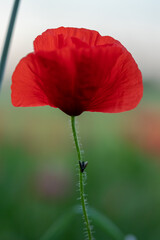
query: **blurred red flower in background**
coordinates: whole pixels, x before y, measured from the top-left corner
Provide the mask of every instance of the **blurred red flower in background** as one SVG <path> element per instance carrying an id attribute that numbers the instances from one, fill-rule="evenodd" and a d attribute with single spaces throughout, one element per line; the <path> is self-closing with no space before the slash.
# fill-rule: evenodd
<path id="1" fill-rule="evenodd" d="M 52 107 L 57 107 L 67 114 L 72 116 L 76 116 L 80 114 L 84 111 L 99 112 L 120 112 L 129 110 L 137 106 L 142 97 L 143 91 L 142 80 L 142 76 L 135 61 L 132 56 L 120 42 L 108 36 L 102 36 L 97 32 L 93 30 L 60 27 L 56 29 L 49 29 L 36 38 L 34 42 L 34 52 L 29 54 L 20 61 L 13 74 L 11 87 L 12 91 L 11 97 L 14 106 L 40 106 L 49 105 Z"/>
<path id="2" fill-rule="evenodd" d="M 131 118 L 125 125 L 123 131 L 123 135 L 125 132 L 125 137 L 130 141 L 139 147 L 148 154 L 150 154 L 155 157 L 159 157 L 160 155 L 160 114 L 159 107 L 157 108 L 152 105 L 150 106 L 143 107 L 143 110 L 139 112 L 140 111 L 136 112 L 136 115 L 131 116 Z"/>

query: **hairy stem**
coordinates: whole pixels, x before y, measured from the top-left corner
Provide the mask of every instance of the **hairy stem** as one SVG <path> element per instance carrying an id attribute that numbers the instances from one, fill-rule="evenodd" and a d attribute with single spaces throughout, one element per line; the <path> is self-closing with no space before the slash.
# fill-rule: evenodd
<path id="1" fill-rule="evenodd" d="M 71 118 L 71 123 L 73 135 L 76 148 L 78 156 L 79 164 L 79 174 L 80 194 L 81 203 L 84 217 L 85 222 L 87 231 L 88 237 L 89 240 L 93 240 L 91 231 L 91 227 L 89 222 L 86 206 L 86 200 L 84 194 L 84 172 L 82 170 L 81 165 L 82 161 L 82 157 L 80 148 L 77 136 L 76 128 L 75 123 L 75 118 L 73 115 Z"/>

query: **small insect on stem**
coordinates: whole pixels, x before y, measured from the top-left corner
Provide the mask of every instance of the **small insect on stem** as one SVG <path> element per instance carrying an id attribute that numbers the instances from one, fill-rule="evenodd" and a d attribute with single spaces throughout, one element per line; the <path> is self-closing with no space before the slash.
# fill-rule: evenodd
<path id="1" fill-rule="evenodd" d="M 86 162 L 82 161 L 79 161 L 80 169 L 81 169 L 81 173 L 83 173 L 88 164 L 87 160 Z"/>

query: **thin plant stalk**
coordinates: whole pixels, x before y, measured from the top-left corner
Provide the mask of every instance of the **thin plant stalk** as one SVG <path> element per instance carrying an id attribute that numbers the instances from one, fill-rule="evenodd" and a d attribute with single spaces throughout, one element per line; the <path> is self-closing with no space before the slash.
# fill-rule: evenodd
<path id="1" fill-rule="evenodd" d="M 82 172 L 81 165 L 80 165 L 82 162 L 82 156 L 81 152 L 77 135 L 75 123 L 75 118 L 73 115 L 71 118 L 71 123 L 73 135 L 75 144 L 78 157 L 79 163 L 79 183 L 80 197 L 82 208 L 84 218 L 87 232 L 89 240 L 93 240 L 92 234 L 91 227 L 88 216 L 87 212 L 86 201 L 85 195 L 84 192 L 84 172 Z"/>
<path id="2" fill-rule="evenodd" d="M 15 0 L 12 11 L 10 20 L 7 33 L 6 35 L 6 39 L 5 40 L 3 49 L 1 57 L 0 66 L 0 88 L 2 83 L 5 67 L 8 53 L 8 52 L 11 40 L 11 38 L 15 22 L 16 16 L 17 16 L 17 12 L 20 0 Z"/>

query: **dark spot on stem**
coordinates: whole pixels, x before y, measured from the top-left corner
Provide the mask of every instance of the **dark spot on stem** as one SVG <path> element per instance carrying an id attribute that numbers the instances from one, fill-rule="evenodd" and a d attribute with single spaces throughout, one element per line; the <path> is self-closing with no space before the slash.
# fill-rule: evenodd
<path id="1" fill-rule="evenodd" d="M 88 164 L 87 160 L 86 162 L 82 161 L 79 161 L 80 169 L 81 169 L 81 173 L 83 173 Z"/>

